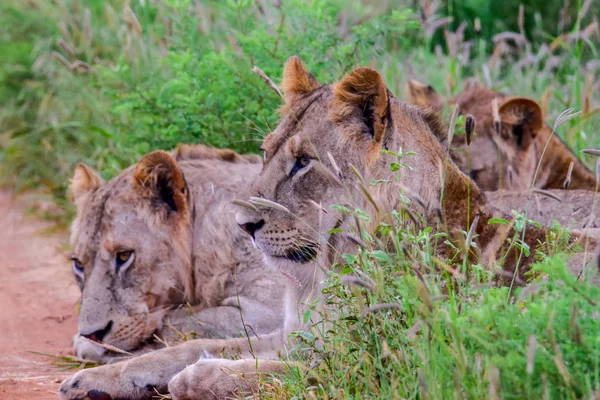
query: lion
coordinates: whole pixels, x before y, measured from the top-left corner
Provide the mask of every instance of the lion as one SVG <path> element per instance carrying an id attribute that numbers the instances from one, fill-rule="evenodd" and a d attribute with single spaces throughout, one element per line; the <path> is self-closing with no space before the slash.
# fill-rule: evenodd
<path id="1" fill-rule="evenodd" d="M 194 337 L 232 337 L 267 333 L 280 328 L 283 321 L 283 309 L 278 299 L 283 293 L 284 284 L 277 275 L 265 273 L 261 255 L 234 222 L 232 199 L 243 196 L 263 165 L 259 156 L 242 156 L 230 150 L 220 150 L 202 146 L 181 146 L 172 154 L 162 151 L 152 152 L 108 182 L 104 182 L 98 173 L 83 163 L 76 168 L 71 187 L 78 214 L 72 225 L 71 243 L 73 248 L 72 267 L 75 278 L 82 292 L 77 334 L 74 339 L 74 348 L 78 357 L 105 362 L 120 354 L 108 351 L 99 342 L 127 352 L 155 347 L 189 333 Z M 149 344 L 154 334 L 163 340 Z"/>
<path id="2" fill-rule="evenodd" d="M 517 191 L 524 190 L 534 186 L 541 189 L 573 189 L 596 190 L 596 177 L 556 134 L 552 134 L 552 129 L 544 123 L 544 116 L 540 105 L 532 99 L 517 97 L 510 97 L 479 85 L 471 83 L 463 91 L 448 102 L 459 106 L 459 113 L 465 115 L 470 114 L 475 117 L 475 136 L 469 146 L 465 136 L 454 136 L 452 145 L 457 156 L 456 162 L 463 171 L 471 176 L 481 189 L 488 191 L 502 190 Z M 408 102 L 430 109 L 440 114 L 445 103 L 441 96 L 430 86 L 412 80 L 407 83 L 406 97 Z M 571 163 L 573 165 L 569 181 L 567 177 Z M 539 172 L 535 177 L 539 162 Z"/>
<path id="3" fill-rule="evenodd" d="M 355 207 L 365 210 L 373 221 L 388 217 L 391 210 L 404 208 L 405 195 L 414 199 L 414 206 L 431 225 L 447 227 L 448 231 L 474 231 L 473 239 L 484 256 L 495 257 L 503 248 L 504 227 L 486 223 L 493 214 L 479 188 L 451 162 L 433 130 L 440 126 L 427 111 L 397 100 L 387 88 L 380 74 L 371 68 L 356 68 L 337 83 L 320 86 L 298 57 L 292 57 L 285 64 L 282 85 L 285 95 L 282 117 L 276 129 L 263 140 L 264 165 L 251 190 L 247 205 L 236 214 L 236 220 L 262 253 L 267 265 L 287 277 L 286 293 L 280 300 L 285 306 L 285 322 L 282 330 L 259 338 L 215 340 L 199 339 L 163 349 L 123 362 L 81 371 L 64 381 L 59 391 L 61 399 L 90 398 L 142 398 L 167 390 L 174 399 L 218 399 L 234 397 L 254 389 L 263 376 L 285 372 L 286 364 L 277 358 L 287 350 L 289 332 L 309 329 L 309 324 L 302 320 L 303 313 L 312 303 L 324 307 L 322 288 L 326 273 L 339 259 L 341 253 L 357 252 L 356 240 L 347 235 L 357 223 L 352 213 L 343 211 Z M 405 168 L 393 171 L 400 150 L 419 154 L 402 158 Z M 533 247 L 543 236 L 544 232 L 534 229 L 525 240 Z M 372 179 L 378 179 L 380 183 L 367 188 Z M 523 257 L 526 263 L 532 261 L 532 257 Z"/>
<path id="4" fill-rule="evenodd" d="M 508 215 L 514 210 L 524 215 L 527 210 L 527 218 L 535 221 L 544 226 L 552 226 L 555 220 L 562 226 L 578 232 L 585 230 L 589 233 L 591 229 L 596 229 L 594 236 L 598 235 L 597 228 L 600 228 L 600 220 L 598 216 L 600 212 L 600 196 L 594 192 L 586 190 L 564 190 L 554 189 L 549 191 L 521 192 L 499 191 L 485 193 L 487 199 L 493 209 Z"/>

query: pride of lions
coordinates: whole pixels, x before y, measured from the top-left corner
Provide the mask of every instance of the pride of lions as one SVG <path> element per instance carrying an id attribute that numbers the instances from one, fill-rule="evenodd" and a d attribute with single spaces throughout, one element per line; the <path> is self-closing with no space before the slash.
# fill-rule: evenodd
<path id="1" fill-rule="evenodd" d="M 430 86 L 409 82 L 409 105 L 393 96 L 378 71 L 358 67 L 334 84 L 320 85 L 296 56 L 285 63 L 282 86 L 286 98 L 279 124 L 263 141 L 264 159 L 201 146 L 181 146 L 173 152 L 154 151 L 107 183 L 89 166 L 81 165 L 75 171 L 71 187 L 78 214 L 72 226 L 73 272 L 82 292 L 78 331 L 73 341 L 77 356 L 108 364 L 79 371 L 61 384 L 60 399 L 142 399 L 166 392 L 174 399 L 218 399 L 234 397 L 254 390 L 263 378 L 287 370 L 280 358 L 292 344 L 289 333 L 308 328 L 302 320 L 304 307 L 321 299 L 326 272 L 346 253 L 357 252 L 357 227 L 375 236 L 376 221 L 384 221 L 392 211 L 408 207 L 429 225 L 447 232 L 452 241 L 460 242 L 460 232 L 469 232 L 476 245 L 462 254 L 493 269 L 501 259 L 507 275 L 522 274 L 534 260 L 509 247 L 505 239 L 514 235 L 513 225 L 487 224 L 491 218 L 512 218 L 509 211 L 532 203 L 531 217 L 548 226 L 555 219 L 576 230 L 571 241 L 586 241 L 598 224 L 594 215 L 596 178 L 545 124 L 541 109 L 533 100 L 507 97 L 482 87 L 469 88 L 450 101 L 476 120 L 475 135 L 470 144 L 460 135 L 449 144 L 440 112 L 446 102 Z M 528 225 L 524 240 L 532 248 L 545 241 L 547 230 Z M 345 209 L 363 209 L 373 222 L 360 227 Z M 451 256 L 457 247 L 440 244 L 436 250 L 442 257 Z M 403 168 L 392 172 L 399 151 L 417 153 L 402 158 Z"/>

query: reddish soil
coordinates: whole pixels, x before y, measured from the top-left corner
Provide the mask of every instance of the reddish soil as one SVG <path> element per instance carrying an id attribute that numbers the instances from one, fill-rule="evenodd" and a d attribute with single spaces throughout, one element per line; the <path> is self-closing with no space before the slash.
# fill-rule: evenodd
<path id="1" fill-rule="evenodd" d="M 50 224 L 25 216 L 21 207 L 8 192 L 0 191 L 0 399 L 56 399 L 59 383 L 73 371 L 63 371 L 54 365 L 56 359 L 31 352 L 40 352 L 57 355 L 71 354 L 71 339 L 76 330 L 76 302 L 79 296 L 78 289 L 71 274 L 66 247 L 68 234 L 48 234 Z"/>

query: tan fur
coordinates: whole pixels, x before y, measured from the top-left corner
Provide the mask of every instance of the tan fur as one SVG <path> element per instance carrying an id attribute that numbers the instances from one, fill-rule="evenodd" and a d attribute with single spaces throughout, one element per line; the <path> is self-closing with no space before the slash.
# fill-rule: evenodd
<path id="1" fill-rule="evenodd" d="M 100 175 L 90 167 L 83 163 L 82 163 L 77 166 L 73 177 L 71 183 L 70 191 L 74 201 L 76 204 L 85 201 L 84 197 L 99 188 L 104 182 Z"/>
<path id="2" fill-rule="evenodd" d="M 134 189 L 138 191 L 141 195 L 151 198 L 157 196 L 156 189 L 163 185 L 168 186 L 172 191 L 172 198 L 178 214 L 189 218 L 188 211 L 187 186 L 185 180 L 181 171 L 178 167 L 174 158 L 168 153 L 164 151 L 155 151 L 142 158 L 136 167 L 133 178 Z"/>
<path id="3" fill-rule="evenodd" d="M 521 192 L 500 191 L 494 192 L 486 192 L 486 197 L 494 209 L 509 215 L 513 209 L 523 214 L 527 211 L 528 218 L 545 226 L 551 226 L 555 220 L 566 228 L 581 230 L 582 229 L 600 228 L 600 196 L 591 191 L 581 190 L 549 190 L 548 194 L 533 192 L 530 199 L 529 191 Z"/>
<path id="4" fill-rule="evenodd" d="M 409 80 L 406 85 L 405 90 L 405 98 L 408 103 L 414 104 L 424 108 L 428 108 L 439 113 L 443 110 L 445 102 L 439 93 L 434 90 L 432 86 L 423 84 L 415 80 Z"/>
<path id="5" fill-rule="evenodd" d="M 369 68 L 361 68 L 353 71 L 341 82 L 333 87 L 334 95 L 333 111 L 330 116 L 333 122 L 345 124 L 351 124 L 356 122 L 352 119 L 356 114 L 356 108 L 365 107 L 373 116 L 371 136 L 372 135 L 373 140 L 369 146 L 368 155 L 368 163 L 377 158 L 388 122 L 387 113 L 389 100 L 386 86 L 378 72 Z M 367 103 L 363 100 L 368 98 Z"/>
<path id="6" fill-rule="evenodd" d="M 240 164 L 241 163 L 258 164 L 262 163 L 262 159 L 260 156 L 252 155 L 241 155 L 234 151 L 229 149 L 220 149 L 209 147 L 202 145 L 195 145 L 179 144 L 173 155 L 177 161 L 192 160 L 218 160 L 231 162 Z"/>
<path id="7" fill-rule="evenodd" d="M 450 104 L 457 104 L 461 114 L 472 114 L 476 119 L 474 143 L 468 146 L 464 137 L 456 136 L 451 146 L 456 149 L 457 163 L 464 172 L 470 175 L 483 190 L 492 191 L 500 189 L 513 191 L 524 190 L 531 187 L 538 163 L 540 163 L 539 173 L 535 181 L 535 187 L 543 189 L 562 189 L 571 161 L 574 165 L 570 189 L 596 190 L 595 176 L 544 123 L 544 117 L 540 106 L 533 100 L 522 98 L 512 98 L 478 85 L 472 85 L 450 100 Z M 437 93 L 411 97 L 409 91 L 409 98 L 412 103 L 427 107 L 438 106 L 440 97 Z M 499 103 L 500 132 L 496 132 L 493 108 L 494 101 Z M 541 157 L 547 142 L 548 144 L 545 154 Z"/>
<path id="8" fill-rule="evenodd" d="M 356 252 L 356 243 L 337 233 L 337 228 L 350 233 L 355 225 L 354 217 L 333 207 L 339 205 L 366 210 L 372 220 L 389 217 L 388 212 L 401 206 L 401 192 L 418 199 L 410 206 L 434 226 L 438 225 L 438 209 L 442 214 L 442 223 L 450 232 L 467 231 L 478 213 L 480 221 L 475 230 L 477 243 L 483 258 L 496 256 L 506 248 L 500 238 L 505 233 L 496 225 L 486 224 L 493 213 L 478 187 L 453 164 L 417 107 L 408 105 L 390 96 L 384 114 L 373 97 L 384 95 L 380 89 L 381 77 L 374 70 L 359 68 L 334 85 L 322 86 L 289 101 L 289 109 L 276 128 L 264 141 L 263 148 L 268 155 L 261 173 L 253 185 L 248 201 L 254 201 L 255 209 L 241 208 L 236 217 L 238 224 L 247 228 L 252 225 L 253 237 L 267 264 L 283 273 L 289 281 L 285 297 L 286 312 L 284 330 L 253 340 L 197 340 L 142 356 L 128 362 L 79 372 L 62 384 L 60 392 L 62 400 L 83 397 L 93 388 L 114 397 L 140 398 L 148 394 L 148 387 L 168 388 L 175 398 L 202 398 L 205 393 L 216 392 L 221 399 L 236 394 L 233 389 L 247 391 L 252 388 L 241 379 L 225 384 L 219 371 L 247 372 L 249 363 L 222 359 L 228 357 L 257 358 L 255 371 L 264 374 L 281 372 L 283 366 L 272 361 L 285 354 L 289 332 L 308 328 L 300 318 L 308 305 L 316 303 L 323 308 L 322 288 L 326 273 L 343 253 Z M 396 173 L 390 171 L 391 162 L 398 161 L 394 156 L 372 151 L 379 150 L 417 152 L 418 156 L 407 156 L 401 160 L 409 166 Z M 376 132 L 377 117 L 389 114 L 381 139 L 370 133 Z M 544 232 L 532 230 L 525 240 L 533 248 Z M 295 57 L 290 62 L 297 73 L 308 73 Z M 374 179 L 384 179 L 388 181 L 369 189 L 364 185 Z M 202 360 L 192 366 L 202 355 L 208 358 L 221 358 L 213 363 Z M 512 251 L 507 258 L 509 264 L 514 266 L 516 254 Z M 531 262 L 533 257 L 524 257 L 524 264 Z M 234 373 L 228 373 L 227 380 L 233 379 Z M 303 81 L 302 77 L 294 76 L 295 81 Z M 442 189 L 444 200 L 440 202 Z"/>
<path id="9" fill-rule="evenodd" d="M 283 77 L 281 87 L 285 94 L 285 105 L 281 108 L 280 112 L 284 114 L 288 111 L 290 103 L 297 98 L 316 89 L 319 85 L 314 76 L 307 71 L 304 65 L 297 56 L 293 56 L 288 61 L 285 66 L 283 73 Z"/>
<path id="10" fill-rule="evenodd" d="M 191 332 L 200 337 L 231 337 L 246 334 L 241 318 L 250 326 L 249 331 L 264 334 L 282 326 L 282 308 L 276 298 L 284 292 L 282 279 L 275 274 L 266 274 L 260 255 L 233 221 L 233 199 L 243 197 L 260 170 L 260 164 L 235 161 L 247 159 L 234 152 L 197 146 L 186 149 L 187 155 L 177 162 L 168 152 L 159 151 L 148 154 L 138 163 L 107 183 L 87 184 L 84 180 L 98 175 L 89 167 L 77 167 L 74 181 L 78 213 L 72 227 L 71 241 L 75 255 L 84 269 L 83 274 L 74 269 L 75 276 L 82 290 L 82 299 L 78 330 L 85 335 L 104 329 L 111 322 L 111 327 L 102 340 L 108 344 L 127 351 L 138 350 L 155 333 L 169 341 L 177 337 L 173 328 L 184 333 Z M 74 341 L 75 350 L 80 357 L 107 361 L 114 355 L 77 334 Z M 116 271 L 115 254 L 122 250 L 135 250 L 135 259 L 126 271 Z"/>

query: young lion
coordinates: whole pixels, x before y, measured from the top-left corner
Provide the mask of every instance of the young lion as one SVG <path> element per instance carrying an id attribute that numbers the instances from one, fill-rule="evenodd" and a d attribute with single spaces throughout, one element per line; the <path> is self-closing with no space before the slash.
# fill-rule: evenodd
<path id="1" fill-rule="evenodd" d="M 478 187 L 451 162 L 432 131 L 438 126 L 429 115 L 394 98 L 377 72 L 368 68 L 355 69 L 337 83 L 320 87 L 298 58 L 293 56 L 286 64 L 282 83 L 286 101 L 280 125 L 264 140 L 265 161 L 263 169 L 253 186 L 250 199 L 253 206 L 242 210 L 236 217 L 239 224 L 254 240 L 269 265 L 287 276 L 289 282 L 284 299 L 286 309 L 285 324 L 282 331 L 249 340 L 197 340 L 153 352 L 124 362 L 78 372 L 61 384 L 60 395 L 63 399 L 86 398 L 141 398 L 151 395 L 154 389 L 161 391 L 168 390 L 174 399 L 192 399 L 227 398 L 256 385 L 257 375 L 283 371 L 285 365 L 274 360 L 284 351 L 288 332 L 307 328 L 299 318 L 304 304 L 320 298 L 325 269 L 330 268 L 340 253 L 356 251 L 355 242 L 340 234 L 338 228 L 348 232 L 355 223 L 352 215 L 333 205 L 346 204 L 368 210 L 373 218 L 401 205 L 402 192 L 419 199 L 421 212 L 431 224 L 437 224 L 439 216 L 450 232 L 460 229 L 468 231 L 473 224 L 476 241 L 486 260 L 496 256 L 502 244 L 500 227 L 487 224 L 491 211 Z M 391 172 L 390 167 L 398 158 L 382 152 L 383 148 L 392 151 L 417 152 L 417 156 L 407 156 L 401 160 L 408 166 L 401 169 L 400 182 L 396 180 L 397 172 Z M 385 182 L 368 189 L 364 184 L 372 179 L 381 179 Z M 533 246 L 542 233 L 538 231 L 527 240 Z M 236 360 L 224 359 L 225 356 L 243 357 Z"/>
<path id="2" fill-rule="evenodd" d="M 569 189 L 596 190 L 596 177 L 561 140 L 544 122 L 544 118 L 541 108 L 535 101 L 525 98 L 513 98 L 477 85 L 471 85 L 448 102 L 458 105 L 460 114 L 475 116 L 475 135 L 470 146 L 467 145 L 465 136 L 454 136 L 452 147 L 456 149 L 457 163 L 462 171 L 470 175 L 482 190 L 493 191 L 500 189 L 517 191 L 528 189 L 532 184 L 538 163 L 542 157 L 538 175 L 535 181 L 535 187 L 542 189 L 562 189 L 571 163 L 573 167 Z M 409 81 L 407 85 L 407 101 L 440 112 L 443 108 L 444 100 L 431 86 L 427 86 L 415 81 Z M 494 120 L 494 103 L 498 104 L 498 115 Z M 547 142 L 548 147 L 541 158 Z"/>
<path id="3" fill-rule="evenodd" d="M 600 195 L 594 192 L 586 190 L 550 190 L 542 193 L 516 192 L 500 191 L 486 192 L 486 198 L 493 208 L 509 215 L 513 209 L 523 214 L 527 208 L 527 218 L 538 222 L 544 226 L 551 226 L 556 220 L 561 226 L 579 231 L 583 229 L 589 234 L 591 229 L 596 229 L 594 235 L 597 237 L 600 226 Z"/>
<path id="4" fill-rule="evenodd" d="M 139 163 L 105 183 L 94 170 L 83 164 L 77 167 L 72 183 L 72 191 L 77 208 L 77 216 L 72 226 L 73 272 L 82 292 L 78 332 L 74 339 L 74 347 L 79 357 L 109 362 L 114 355 L 94 342 L 102 342 L 127 351 L 138 349 L 156 334 L 167 339 L 174 336 L 174 328 L 184 333 L 192 331 L 200 337 L 240 337 L 247 332 L 262 334 L 281 328 L 283 319 L 280 301 L 284 284 L 276 274 L 266 274 L 263 268 L 262 257 L 233 221 L 231 200 L 244 195 L 261 168 L 261 159 L 255 156 L 241 156 L 231 151 L 214 149 L 202 146 L 181 146 L 173 155 L 160 151 L 147 154 Z"/>

